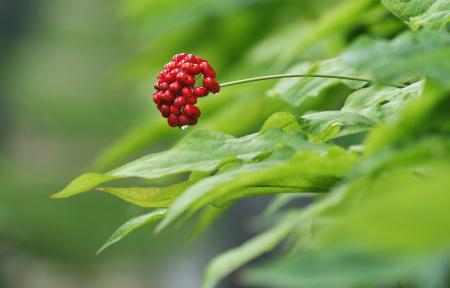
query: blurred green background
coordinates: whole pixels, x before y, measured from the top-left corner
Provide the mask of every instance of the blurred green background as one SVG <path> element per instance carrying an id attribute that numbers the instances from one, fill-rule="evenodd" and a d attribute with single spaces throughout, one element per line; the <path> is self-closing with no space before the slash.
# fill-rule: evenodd
<path id="1" fill-rule="evenodd" d="M 249 221 L 236 221 L 256 212 L 264 200 L 243 201 L 212 230 L 192 244 L 185 244 L 189 234 L 185 229 L 175 229 L 154 237 L 148 228 L 143 229 L 98 257 L 94 252 L 119 224 L 142 211 L 108 195 L 91 193 L 63 201 L 51 201 L 48 196 L 62 188 L 69 180 L 85 171 L 103 171 L 148 152 L 164 150 L 188 132 L 169 128 L 151 102 L 152 86 L 158 71 L 175 53 L 188 52 L 207 58 L 218 71 L 218 81 L 225 81 L 282 71 L 297 60 L 325 59 L 336 55 L 350 42 L 361 34 L 390 37 L 405 29 L 404 25 L 385 10 L 377 1 L 212 0 L 178 1 L 156 0 L 72 1 L 50 0 L 2 0 L 0 7 L 0 287 L 198 287 L 204 267 L 211 256 L 237 244 L 251 232 Z M 337 86 L 334 101 L 322 101 L 320 94 L 295 111 L 280 100 L 265 96 L 265 91 L 274 84 L 265 82 L 228 89 L 219 95 L 202 99 L 200 107 L 204 113 L 199 125 L 239 136 L 257 130 L 270 113 L 283 110 L 298 113 L 306 110 L 338 108 L 347 88 Z M 240 287 L 231 279 L 228 287 Z M 171 271 L 178 271 L 175 278 Z"/>

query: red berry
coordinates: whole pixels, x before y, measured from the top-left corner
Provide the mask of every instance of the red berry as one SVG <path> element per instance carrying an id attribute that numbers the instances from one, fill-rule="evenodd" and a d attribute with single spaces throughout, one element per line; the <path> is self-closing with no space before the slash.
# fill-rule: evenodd
<path id="1" fill-rule="evenodd" d="M 206 96 L 209 92 L 205 87 L 202 86 L 194 88 L 194 92 L 193 90 L 194 95 L 198 97 L 202 97 Z"/>
<path id="2" fill-rule="evenodd" d="M 214 93 L 218 93 L 220 90 L 220 86 L 215 79 L 210 77 L 206 77 L 203 81 L 204 86 L 211 92 Z"/>
<path id="3" fill-rule="evenodd" d="M 201 73 L 202 71 L 200 65 L 196 64 L 193 64 L 192 67 L 192 72 L 191 74 L 197 75 Z"/>
<path id="4" fill-rule="evenodd" d="M 197 118 L 190 118 L 190 123 L 188 124 L 192 125 L 195 125 L 197 122 Z"/>
<path id="5" fill-rule="evenodd" d="M 194 96 L 193 95 L 193 89 L 190 87 L 183 87 L 181 91 L 182 95 L 188 97 Z"/>
<path id="6" fill-rule="evenodd" d="M 192 86 L 195 84 L 195 79 L 192 75 L 188 74 L 186 74 L 186 76 L 183 82 L 185 85 Z"/>
<path id="7" fill-rule="evenodd" d="M 193 74 L 193 65 L 195 64 L 189 63 L 184 63 L 181 68 L 181 70 L 187 73 L 192 74 Z M 195 65 L 197 65 L 196 63 Z"/>
<path id="8" fill-rule="evenodd" d="M 159 104 L 161 104 L 164 100 L 164 93 L 161 91 L 155 91 L 153 95 L 153 99 L 154 103 L 158 105 Z"/>
<path id="9" fill-rule="evenodd" d="M 173 61 L 178 62 L 186 57 L 188 55 L 185 53 L 181 53 L 179 54 L 175 54 L 172 59 Z"/>
<path id="10" fill-rule="evenodd" d="M 166 82 L 160 82 L 162 83 L 158 83 L 157 85 L 160 91 L 161 90 L 167 90 L 169 86 L 170 85 Z"/>
<path id="11" fill-rule="evenodd" d="M 173 56 L 172 61 L 164 65 L 163 70 L 157 74 L 157 82 L 154 87 L 156 91 L 153 94 L 153 100 L 163 116 L 168 118 L 169 125 L 173 127 L 187 125 L 195 125 L 201 113 L 200 109 L 193 104 L 197 103 L 198 97 L 202 97 L 207 95 L 211 92 L 216 93 L 220 91 L 220 85 L 215 79 L 216 74 L 213 68 L 205 59 L 191 54 L 181 53 Z M 195 87 L 196 80 L 195 76 L 200 74 L 203 76 L 203 86 Z"/>
<path id="12" fill-rule="evenodd" d="M 173 114 L 169 114 L 171 115 L 168 118 L 168 123 L 171 127 L 175 127 L 179 125 L 179 120 L 177 116 Z"/>
<path id="13" fill-rule="evenodd" d="M 183 115 L 181 115 L 178 117 L 179 123 L 179 124 L 183 126 L 185 125 L 189 125 L 191 122 L 190 118 L 187 117 Z"/>
<path id="14" fill-rule="evenodd" d="M 177 115 L 181 114 L 181 110 L 179 106 L 172 105 L 170 108 L 170 112 L 175 115 Z"/>
<path id="15" fill-rule="evenodd" d="M 197 57 L 192 54 L 188 54 L 185 58 L 186 63 L 187 62 L 190 62 L 196 64 L 198 63 L 198 61 Z"/>
<path id="16" fill-rule="evenodd" d="M 162 105 L 160 109 L 160 111 L 163 117 L 167 118 L 171 114 L 170 107 L 167 105 Z"/>
<path id="17" fill-rule="evenodd" d="M 191 104 L 185 104 L 187 105 L 183 106 L 183 114 L 189 117 L 190 118 L 198 118 L 201 114 L 199 108 Z"/>
<path id="18" fill-rule="evenodd" d="M 186 102 L 186 97 L 182 96 L 177 97 L 174 101 L 173 104 L 173 105 L 181 107 L 181 106 L 185 105 L 187 101 Z"/>
<path id="19" fill-rule="evenodd" d="M 202 62 L 200 65 L 202 73 L 205 76 L 203 77 L 208 77 L 215 78 L 216 76 L 216 74 L 214 70 L 211 65 L 207 62 Z"/>
<path id="20" fill-rule="evenodd" d="M 174 99 L 175 97 L 173 92 L 169 90 L 166 90 L 164 93 L 164 101 L 167 103 L 171 103 Z"/>
<path id="21" fill-rule="evenodd" d="M 180 71 L 182 72 L 178 72 L 176 76 L 176 80 L 181 83 L 183 83 L 188 75 L 187 73 Z"/>
<path id="22" fill-rule="evenodd" d="M 182 84 L 181 83 L 176 81 L 177 82 L 172 82 L 169 86 L 169 90 L 174 91 L 172 92 L 177 92 L 181 90 L 182 86 Z"/>
<path id="23" fill-rule="evenodd" d="M 194 96 L 187 97 L 186 100 L 187 98 L 187 103 L 192 104 L 196 104 L 197 102 L 197 97 L 193 95 Z"/>

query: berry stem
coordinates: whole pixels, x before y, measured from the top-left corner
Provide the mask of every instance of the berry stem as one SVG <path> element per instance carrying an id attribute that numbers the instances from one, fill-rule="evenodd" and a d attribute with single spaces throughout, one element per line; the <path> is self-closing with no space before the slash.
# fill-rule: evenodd
<path id="1" fill-rule="evenodd" d="M 277 74 L 250 78 L 234 81 L 223 83 L 219 85 L 222 87 L 226 87 L 253 82 L 260 81 L 276 79 L 287 78 L 326 78 L 339 79 L 359 81 L 370 83 L 372 83 L 375 81 L 372 79 L 354 76 L 349 76 L 329 74 L 302 73 L 299 74 Z M 387 86 L 392 86 L 398 88 L 403 88 L 407 85 L 399 84 L 384 84 Z"/>

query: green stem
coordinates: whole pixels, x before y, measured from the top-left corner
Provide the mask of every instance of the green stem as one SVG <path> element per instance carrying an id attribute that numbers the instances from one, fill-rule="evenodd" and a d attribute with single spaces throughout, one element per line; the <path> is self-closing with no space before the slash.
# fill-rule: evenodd
<path id="1" fill-rule="evenodd" d="M 331 74 L 325 74 L 303 73 L 297 74 L 278 74 L 256 77 L 233 81 L 220 84 L 221 87 L 225 87 L 253 82 L 260 81 L 276 79 L 287 78 L 325 78 L 340 79 L 347 80 L 360 81 L 369 83 L 373 83 L 375 81 L 372 79 L 354 76 L 337 75 Z M 386 84 L 384 85 L 400 88 L 407 87 L 402 84 Z"/>

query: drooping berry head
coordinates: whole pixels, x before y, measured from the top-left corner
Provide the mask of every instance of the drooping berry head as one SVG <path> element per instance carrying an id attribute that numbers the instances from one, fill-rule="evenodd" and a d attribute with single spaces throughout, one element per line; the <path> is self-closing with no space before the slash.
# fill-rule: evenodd
<path id="1" fill-rule="evenodd" d="M 195 125 L 201 114 L 200 110 L 196 105 L 198 97 L 204 97 L 210 93 L 218 93 L 220 90 L 220 84 L 215 80 L 216 74 L 213 68 L 205 59 L 191 54 L 181 53 L 173 56 L 172 61 L 164 65 L 163 71 L 158 73 L 156 86 L 154 86 L 156 90 L 153 95 L 153 100 L 163 117 L 167 118 L 168 124 L 172 127 L 180 127 L 188 125 Z M 195 86 L 196 82 L 196 77 L 201 75 L 204 80 L 199 82 L 204 85 Z"/>

